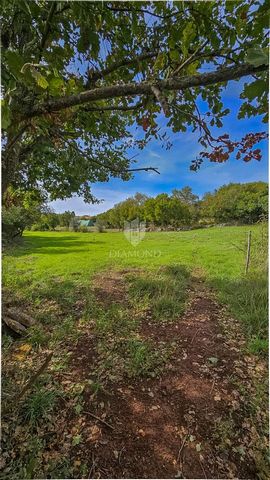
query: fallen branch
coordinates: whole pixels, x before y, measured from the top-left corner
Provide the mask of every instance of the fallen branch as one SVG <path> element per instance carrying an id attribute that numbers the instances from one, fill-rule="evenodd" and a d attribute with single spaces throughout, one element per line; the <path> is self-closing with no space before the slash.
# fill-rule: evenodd
<path id="1" fill-rule="evenodd" d="M 180 456 L 183 449 L 186 441 L 187 436 L 186 434 L 183 440 L 182 444 L 179 450 L 177 458 L 177 463 L 180 459 Z"/>
<path id="2" fill-rule="evenodd" d="M 35 323 L 35 319 L 32 317 L 22 312 L 18 311 L 14 309 L 8 309 L 5 311 L 4 309 L 4 322 L 5 320 L 5 315 L 12 319 L 26 327 L 30 327 L 31 326 Z"/>
<path id="3" fill-rule="evenodd" d="M 17 400 L 18 401 L 33 384 L 36 380 L 43 372 L 47 367 L 53 355 L 53 352 L 50 352 L 46 358 L 45 361 L 37 371 L 29 380 L 15 398 L 15 400 Z"/>
<path id="4" fill-rule="evenodd" d="M 215 385 L 216 380 L 214 379 L 211 387 L 210 394 L 211 395 Z"/>
<path id="5" fill-rule="evenodd" d="M 14 397 L 13 401 L 10 401 L 10 402 L 6 408 L 7 409 L 2 409 L 2 415 L 6 413 L 14 403 L 18 402 L 24 395 L 26 392 L 34 383 L 47 367 L 53 355 L 53 351 L 49 353 L 45 360 L 45 361 L 37 371 L 37 372 L 33 374 L 25 385 L 19 393 Z"/>
<path id="6" fill-rule="evenodd" d="M 205 478 L 206 480 L 208 478 L 206 474 L 205 470 L 201 462 L 200 458 L 199 457 L 199 462 Z"/>
<path id="7" fill-rule="evenodd" d="M 7 326 L 8 327 L 16 333 L 20 335 L 22 335 L 26 333 L 26 327 L 17 321 L 7 316 L 3 316 L 3 321 Z"/>
<path id="8" fill-rule="evenodd" d="M 83 413 L 88 415 L 92 417 L 105 425 L 109 428 L 113 430 L 115 430 L 115 428 L 104 420 L 92 413 L 88 411 L 84 411 Z"/>

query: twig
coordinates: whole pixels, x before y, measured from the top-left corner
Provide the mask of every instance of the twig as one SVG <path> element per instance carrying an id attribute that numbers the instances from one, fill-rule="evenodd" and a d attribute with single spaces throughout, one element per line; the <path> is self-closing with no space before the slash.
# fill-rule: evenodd
<path id="1" fill-rule="evenodd" d="M 124 452 L 125 447 L 124 445 L 120 451 L 119 455 L 118 456 L 118 462 L 121 467 L 121 463 L 120 458 L 122 454 L 123 450 Z"/>
<path id="2" fill-rule="evenodd" d="M 207 479 L 207 477 L 203 466 L 199 457 L 199 462 L 204 475 L 205 479 Z"/>
<path id="3" fill-rule="evenodd" d="M 10 402 L 6 408 L 2 410 L 2 415 L 6 413 L 9 410 L 10 406 L 14 405 L 14 403 L 21 399 L 26 392 L 33 384 L 36 380 L 43 372 L 47 367 L 53 355 L 53 351 L 46 357 L 45 361 L 37 371 L 29 380 L 18 394 L 14 397 L 13 401 Z"/>
<path id="4" fill-rule="evenodd" d="M 129 111 L 136 110 L 142 107 L 143 106 L 143 102 L 138 102 L 137 104 L 133 105 L 124 106 L 120 105 L 113 106 L 109 106 L 97 107 L 99 106 L 89 107 L 89 106 L 84 108 L 83 110 L 87 112 L 95 111 L 99 112 L 112 111 Z"/>
<path id="5" fill-rule="evenodd" d="M 88 475 L 89 480 L 91 477 L 92 479 L 92 473 L 93 471 L 93 476 L 95 472 L 94 472 L 96 464 L 94 454 L 92 451 L 92 465 Z"/>
<path id="6" fill-rule="evenodd" d="M 208 38 L 204 43 L 195 50 L 191 56 L 187 59 L 180 65 L 179 65 L 173 73 L 173 76 L 175 76 L 187 65 L 196 57 L 197 53 L 198 53 L 205 47 L 208 42 Z"/>
<path id="7" fill-rule="evenodd" d="M 26 123 L 28 124 L 23 125 L 16 135 L 7 143 L 4 154 L 6 159 L 8 158 L 9 152 L 12 148 L 14 144 L 18 141 L 23 134 L 28 128 L 30 125 L 30 123 Z"/>
<path id="8" fill-rule="evenodd" d="M 190 346 L 192 344 L 196 336 L 200 330 L 200 327 L 195 333 L 191 341 Z"/>
<path id="9" fill-rule="evenodd" d="M 212 384 L 211 390 L 210 391 L 210 395 L 211 395 L 214 388 L 215 383 L 216 379 L 215 378 Z"/>
<path id="10" fill-rule="evenodd" d="M 127 172 L 142 171 L 153 171 L 158 174 L 160 174 L 160 173 L 157 169 L 156 167 L 147 167 L 143 168 L 138 168 L 132 169 L 128 169 Z"/>
<path id="11" fill-rule="evenodd" d="M 107 165 L 95 159 L 90 158 L 92 159 L 89 159 L 90 162 L 98 165 L 110 171 L 110 172 L 121 173 L 123 173 L 116 169 L 111 165 Z M 71 147 L 74 150 L 80 154 L 84 156 L 87 154 L 75 144 L 68 142 L 59 132 L 58 136 L 62 139 L 64 143 Z M 143 171 L 154 171 L 159 174 L 161 173 L 156 169 L 158 168 L 150 167 L 143 167 L 145 168 L 140 168 L 128 169 L 122 172 L 124 173 L 128 172 Z M 135 157 L 132 157 L 130 160 Z"/>
<path id="12" fill-rule="evenodd" d="M 115 430 L 115 428 L 104 420 L 99 417 L 88 411 L 85 411 L 82 413 L 87 414 L 97 420 L 102 423 L 108 427 L 113 430 Z"/>
<path id="13" fill-rule="evenodd" d="M 43 372 L 47 367 L 53 355 L 53 352 L 49 352 L 51 353 L 46 357 L 45 361 L 37 371 L 29 380 L 23 388 L 18 394 L 15 398 L 18 401 L 25 393 L 31 386 L 36 380 Z"/>
<path id="14" fill-rule="evenodd" d="M 186 441 L 187 435 L 185 435 L 181 446 L 178 453 L 177 460 L 178 462 L 180 458 L 180 456 Z"/>
<path id="15" fill-rule="evenodd" d="M 45 23 L 44 31 L 42 37 L 39 49 L 39 61 L 41 60 L 42 56 L 42 52 L 45 46 L 46 42 L 47 39 L 51 29 L 51 21 L 53 17 L 57 6 L 57 2 L 55 1 L 51 4 L 47 19 Z"/>

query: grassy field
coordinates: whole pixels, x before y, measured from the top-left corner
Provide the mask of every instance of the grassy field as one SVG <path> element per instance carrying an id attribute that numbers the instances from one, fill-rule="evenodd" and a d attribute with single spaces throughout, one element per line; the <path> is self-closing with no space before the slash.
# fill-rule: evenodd
<path id="1" fill-rule="evenodd" d="M 197 421 L 202 424 L 201 442 L 207 442 L 212 437 L 212 446 L 221 464 L 236 453 L 239 471 L 234 476 L 241 479 L 241 469 L 244 464 L 238 453 L 244 456 L 246 447 L 261 480 L 269 479 L 267 467 L 267 380 L 264 357 L 267 351 L 267 275 L 266 268 L 267 244 L 266 225 L 250 227 L 226 227 L 184 232 L 148 232 L 136 248 L 130 244 L 123 233 L 26 232 L 20 244 L 5 250 L 3 261 L 3 301 L 19 310 L 31 314 L 37 323 L 29 329 L 26 336 L 15 340 L 4 333 L 3 338 L 2 360 L 3 478 L 102 478 L 124 478 L 114 452 L 121 452 L 134 428 L 142 432 L 142 421 L 130 407 L 130 398 L 125 394 L 120 414 L 111 404 L 113 397 L 117 409 L 123 385 L 132 389 L 132 395 L 138 395 L 137 402 L 149 413 L 149 399 L 157 404 L 150 407 L 165 412 L 170 405 L 172 392 L 167 398 L 160 390 L 160 379 L 169 379 L 174 368 L 176 383 L 183 377 L 183 368 L 187 369 L 186 391 L 200 389 L 201 375 L 205 375 L 205 389 L 208 408 L 213 412 L 212 424 L 205 421 L 205 407 L 197 394 L 195 411 L 199 411 Z M 16 396 L 46 359 L 49 351 L 53 353 L 49 366 L 34 382 L 23 397 L 16 401 Z M 103 421 L 116 422 L 126 414 L 123 432 L 112 435 Z M 252 234 L 250 272 L 245 275 L 247 233 L 251 228 Z M 175 409 L 181 411 L 191 406 L 189 395 L 179 410 L 182 392 L 175 389 Z M 226 397 L 222 398 L 229 382 L 237 396 L 233 403 L 226 403 Z M 134 448 L 137 444 L 137 437 L 125 453 L 128 462 L 134 460 Z M 182 414 L 178 421 L 173 410 L 169 416 L 173 432 L 176 422 L 182 425 Z M 158 432 L 151 437 L 154 444 L 159 443 L 165 431 L 161 423 L 162 435 Z M 216 406 L 221 399 L 224 403 L 222 420 Z M 128 472 L 128 478 L 141 478 L 137 470 Z M 148 452 L 147 437 L 142 437 L 142 450 Z M 96 460 L 99 464 L 95 477 L 90 475 Z M 162 460 L 157 478 L 165 477 Z M 186 433 L 179 440 L 176 453 L 187 437 Z M 157 460 L 152 452 L 150 463 L 151 477 L 153 462 Z M 238 425 L 248 424 L 250 435 Z M 97 436 L 102 434 L 104 443 L 99 445 Z M 235 420 L 229 413 L 237 407 Z M 195 443 L 193 434 L 189 436 L 191 446 Z M 190 371 L 192 365 L 197 365 L 191 378 Z M 243 330 L 233 318 L 242 321 Z M 170 444 L 164 436 L 164 449 Z M 227 374 L 222 365 L 232 369 Z M 214 303 L 217 295 L 221 303 Z M 232 314 L 232 320 L 227 314 L 228 309 Z M 166 414 L 159 419 L 165 422 Z M 175 478 L 174 473 L 165 478 Z"/>
<path id="2" fill-rule="evenodd" d="M 190 271 L 195 267 L 202 269 L 205 278 L 218 292 L 221 300 L 229 306 L 233 314 L 244 323 L 246 330 L 251 341 L 250 346 L 255 352 L 265 351 L 267 347 L 267 285 L 265 259 L 267 254 L 266 226 L 225 227 L 214 228 L 182 232 L 148 232 L 136 248 L 130 244 L 122 232 L 114 233 L 28 232 L 24 234 L 24 243 L 8 251 L 4 258 L 3 267 L 3 287 L 14 296 L 17 302 L 30 301 L 37 305 L 46 300 L 55 300 L 67 306 L 72 305 L 80 290 L 80 296 L 88 291 L 94 273 L 111 268 L 116 269 L 131 267 L 139 267 L 151 271 L 160 266 L 183 265 Z M 247 238 L 248 230 L 252 230 L 252 241 L 250 271 L 248 275 L 244 276 Z"/>

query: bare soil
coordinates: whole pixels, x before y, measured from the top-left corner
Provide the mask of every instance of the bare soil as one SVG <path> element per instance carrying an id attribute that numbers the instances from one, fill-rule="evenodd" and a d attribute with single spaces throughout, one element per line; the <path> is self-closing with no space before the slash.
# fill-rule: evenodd
<path id="1" fill-rule="evenodd" d="M 246 408 L 246 398 L 235 385 L 239 382 L 252 394 L 253 377 L 263 375 L 265 365 L 255 357 L 242 354 L 245 342 L 238 325 L 217 302 L 214 295 L 199 277 L 194 277 L 190 283 L 189 296 L 185 314 L 169 324 L 154 323 L 148 313 L 140 325 L 140 335 L 155 342 L 174 342 L 174 351 L 162 374 L 157 378 L 130 379 L 125 377 L 118 382 L 108 382 L 106 390 L 100 389 L 95 396 L 90 388 L 84 390 L 84 405 L 79 427 L 76 418 L 71 414 L 69 418 L 70 432 L 75 433 L 79 431 L 83 434 L 83 442 L 73 447 L 72 454 L 74 465 L 87 464 L 89 478 L 232 478 L 251 479 L 256 478 L 256 467 L 252 452 L 252 445 L 258 441 L 256 430 L 250 425 Z M 76 346 L 71 347 L 70 379 L 82 382 L 91 377 L 91 372 L 97 360 L 96 344 L 94 332 L 89 327 L 80 338 Z M 98 300 L 105 305 L 114 302 L 127 302 L 127 294 L 124 277 L 128 271 L 96 278 L 95 292 Z M 94 418 L 88 412 L 94 414 L 113 428 Z"/>

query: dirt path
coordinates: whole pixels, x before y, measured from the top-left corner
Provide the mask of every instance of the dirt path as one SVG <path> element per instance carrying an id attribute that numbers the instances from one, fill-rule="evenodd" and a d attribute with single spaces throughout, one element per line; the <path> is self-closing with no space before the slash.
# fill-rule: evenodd
<path id="1" fill-rule="evenodd" d="M 84 441 L 73 449 L 73 462 L 88 462 L 88 478 L 256 478 L 258 460 L 255 454 L 264 441 L 250 420 L 246 396 L 256 396 L 256 381 L 263 377 L 265 365 L 254 357 L 245 355 L 240 350 L 245 344 L 237 323 L 229 317 L 200 279 L 195 277 L 191 282 L 186 313 L 173 323 L 162 325 L 152 322 L 149 314 L 141 324 L 140 335 L 155 342 L 174 342 L 174 351 L 160 378 L 124 379 L 118 382 L 107 382 L 106 391 L 101 389 L 93 396 L 87 388 L 84 392 L 84 404 L 81 421 Z M 71 368 L 72 378 L 82 382 L 89 378 L 89 371 L 96 362 L 95 341 L 92 331 L 86 331 L 72 351 Z M 107 283 L 102 281 L 102 293 L 98 292 L 96 297 L 119 301 L 120 296 L 125 295 L 122 281 L 118 274 L 115 283 L 112 277 Z M 113 430 L 86 413 L 91 412 L 112 425 Z M 71 431 L 76 432 L 77 420 L 71 416 L 69 420 Z M 258 418 L 259 426 L 262 419 Z"/>

